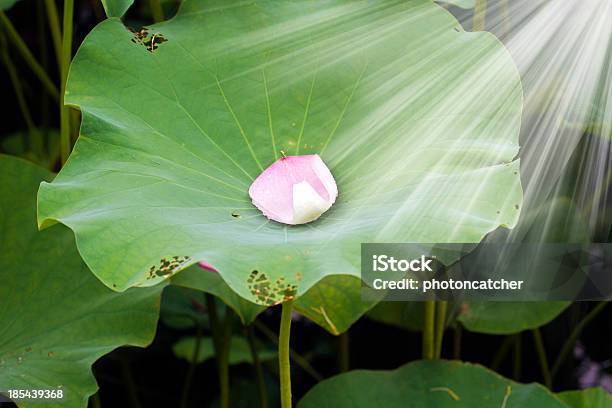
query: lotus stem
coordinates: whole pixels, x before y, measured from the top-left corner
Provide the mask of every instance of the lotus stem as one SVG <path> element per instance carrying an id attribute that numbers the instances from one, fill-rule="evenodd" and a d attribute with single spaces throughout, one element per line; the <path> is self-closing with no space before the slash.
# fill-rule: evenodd
<path id="1" fill-rule="evenodd" d="M 514 337 L 514 341 L 513 376 L 514 381 L 520 381 L 521 376 L 522 372 L 522 333 L 517 333 Z"/>
<path id="2" fill-rule="evenodd" d="M 542 373 L 543 381 L 547 388 L 552 389 L 552 380 L 544 345 L 540 331 L 538 328 L 532 330 L 533 337 L 536 350 L 540 366 Z"/>
<path id="3" fill-rule="evenodd" d="M 141 406 L 138 395 L 138 391 L 131 371 L 129 363 L 125 357 L 121 356 L 119 359 L 120 366 L 123 379 L 125 385 L 129 396 L 130 404 L 132 408 L 140 408 Z"/>
<path id="4" fill-rule="evenodd" d="M 8 37 L 22 57 L 42 83 L 44 87 L 54 99 L 59 99 L 59 93 L 55 85 L 41 65 L 36 60 L 29 49 L 16 30 L 9 19 L 3 11 L 0 11 L 0 23 L 4 28 Z"/>
<path id="5" fill-rule="evenodd" d="M 436 312 L 435 323 L 435 335 L 434 333 L 435 343 L 434 358 L 439 359 L 441 355 L 443 340 L 444 333 L 446 324 L 446 315 L 448 303 L 447 301 L 441 301 L 437 303 L 435 311 Z"/>
<path id="6" fill-rule="evenodd" d="M 490 367 L 493 371 L 497 371 L 507 356 L 510 349 L 515 342 L 513 336 L 506 336 L 499 346 L 491 362 Z"/>
<path id="7" fill-rule="evenodd" d="M 194 324 L 196 327 L 195 341 L 194 348 L 190 365 L 186 374 L 182 392 L 181 403 L 181 408 L 187 408 L 189 405 L 189 396 L 192 382 L 193 378 L 198 362 L 198 357 L 200 353 L 201 340 L 202 334 L 202 328 L 197 319 L 193 317 Z"/>
<path id="8" fill-rule="evenodd" d="M 223 328 L 218 317 L 215 299 L 213 295 L 209 294 L 205 294 L 206 301 L 210 322 L 217 365 L 218 376 L 220 391 L 220 408 L 229 408 L 229 348 L 231 337 L 231 328 L 230 311 L 227 307 Z M 229 330 L 229 336 L 226 334 Z"/>
<path id="9" fill-rule="evenodd" d="M 435 324 L 435 301 L 429 300 L 425 301 L 424 322 L 422 343 L 422 354 L 424 359 L 433 359 L 435 352 L 435 334 L 434 330 Z"/>
<path id="10" fill-rule="evenodd" d="M 311 365 L 307 359 L 296 352 L 290 348 L 290 354 L 291 360 L 301 368 L 305 372 L 309 374 L 312 378 L 318 382 L 323 381 L 323 376 Z M 271 341 L 277 345 L 279 344 L 279 340 L 277 335 L 270 329 L 265 325 L 259 321 L 256 320 L 253 324 L 259 331 Z"/>
<path id="11" fill-rule="evenodd" d="M 246 326 L 246 335 L 251 353 L 254 369 L 256 379 L 258 388 L 258 392 L 260 400 L 260 408 L 267 408 L 268 404 L 268 399 L 266 386 L 264 377 L 263 372 L 263 368 L 258 354 L 253 325 Z"/>
<path id="12" fill-rule="evenodd" d="M 99 391 L 98 391 L 90 397 L 91 407 L 94 408 L 101 408 L 101 402 L 99 394 Z"/>
<path id="13" fill-rule="evenodd" d="M 230 406 L 229 356 L 231 347 L 232 327 L 232 319 L 233 313 L 229 307 L 226 307 L 224 320 L 222 330 L 222 341 L 221 354 L 219 360 L 219 370 L 220 392 L 220 408 L 229 408 Z"/>
<path id="14" fill-rule="evenodd" d="M 339 348 L 338 358 L 339 372 L 343 373 L 349 371 L 350 363 L 350 345 L 348 332 L 344 332 L 338 336 Z"/>
<path id="15" fill-rule="evenodd" d="M 280 325 L 278 350 L 279 356 L 279 364 L 281 403 L 281 408 L 292 408 L 291 380 L 290 361 L 290 333 L 293 301 L 289 301 L 282 304 L 281 323 Z"/>
<path id="16" fill-rule="evenodd" d="M 61 64 L 61 83 L 60 106 L 60 148 L 62 164 L 66 162 L 70 153 L 71 148 L 70 129 L 70 108 L 64 104 L 67 77 L 72 56 L 72 42 L 73 22 L 74 0 L 64 0 L 63 28 Z"/>
<path id="17" fill-rule="evenodd" d="M 19 107 L 25 122 L 28 129 L 29 137 L 27 137 L 25 133 L 23 139 L 24 141 L 24 146 L 26 151 L 30 149 L 32 144 L 29 142 L 33 139 L 36 129 L 24 95 L 22 85 L 19 76 L 6 47 L 6 40 L 3 34 L 0 32 L 0 55 L 2 55 L 2 59 L 9 75 L 9 78 L 13 86 Z"/>
<path id="18" fill-rule="evenodd" d="M 486 22 L 487 0 L 476 0 L 474 9 L 473 22 L 473 31 L 484 31 L 486 27 Z"/>
<path id="19" fill-rule="evenodd" d="M 572 332 L 564 344 L 551 370 L 551 376 L 554 377 L 558 372 L 565 359 L 569 354 L 577 340 L 586 326 L 603 310 L 608 303 L 608 301 L 601 301 L 575 326 Z"/>
<path id="20" fill-rule="evenodd" d="M 61 72 L 62 50 L 62 37 L 59 20 L 58 13 L 56 5 L 55 0 L 45 0 L 45 4 L 47 17 L 49 26 L 51 33 L 52 41 L 57 61 L 60 70 Z"/>
<path id="21" fill-rule="evenodd" d="M 164 15 L 163 8 L 162 8 L 160 0 L 149 0 L 149 5 L 154 22 L 159 22 L 164 20 Z"/>
<path id="22" fill-rule="evenodd" d="M 461 358 L 462 336 L 462 330 L 463 332 L 462 326 L 458 321 L 454 330 L 453 343 L 453 359 L 458 360 L 462 359 Z"/>

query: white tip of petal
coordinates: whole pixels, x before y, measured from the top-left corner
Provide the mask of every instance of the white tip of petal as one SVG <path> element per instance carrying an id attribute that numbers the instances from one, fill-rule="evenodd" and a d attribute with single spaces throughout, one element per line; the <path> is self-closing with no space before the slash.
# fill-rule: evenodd
<path id="1" fill-rule="evenodd" d="M 306 155 L 304 156 L 289 156 L 279 159 L 269 167 L 254 181 L 249 190 L 249 194 L 253 203 L 264 215 L 273 220 L 291 225 L 308 223 L 317 219 L 332 206 L 336 199 L 338 194 L 336 183 L 330 171 L 318 155 Z"/>
<path id="2" fill-rule="evenodd" d="M 333 203 L 328 200 L 323 199 L 313 188 L 307 181 L 305 181 L 293 185 L 293 220 L 292 224 L 304 224 L 316 220 L 326 211 L 330 208 Z"/>

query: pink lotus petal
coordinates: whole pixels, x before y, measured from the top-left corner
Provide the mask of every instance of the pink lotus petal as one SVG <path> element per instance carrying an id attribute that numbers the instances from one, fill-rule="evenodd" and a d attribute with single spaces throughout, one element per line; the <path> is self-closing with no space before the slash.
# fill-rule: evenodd
<path id="1" fill-rule="evenodd" d="M 293 156 L 287 156 L 279 159 L 261 173 L 249 188 L 249 194 L 253 203 L 266 217 L 279 222 L 292 225 L 308 223 L 317 219 L 332 206 L 336 199 L 338 194 L 336 183 L 330 171 L 319 156 L 315 155 Z"/>
<path id="2" fill-rule="evenodd" d="M 198 263 L 198 266 L 206 270 L 213 272 L 218 273 L 218 270 L 212 265 L 204 261 L 202 261 Z"/>

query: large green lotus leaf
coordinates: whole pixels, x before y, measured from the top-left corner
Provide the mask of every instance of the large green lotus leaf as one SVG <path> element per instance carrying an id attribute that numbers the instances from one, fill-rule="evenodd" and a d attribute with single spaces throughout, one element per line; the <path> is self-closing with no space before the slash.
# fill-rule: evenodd
<path id="1" fill-rule="evenodd" d="M 536 328 L 545 324 L 552 320 L 568 307 L 570 303 L 561 301 L 553 302 L 490 302 L 477 301 L 473 302 L 466 302 L 462 307 L 458 319 L 466 329 L 475 332 L 491 334 L 510 334 Z"/>
<path id="2" fill-rule="evenodd" d="M 388 302 L 380 302 L 372 309 L 367 313 L 367 317 L 378 322 L 413 331 L 421 331 L 423 327 L 424 315 L 424 302 L 404 302 L 390 301 Z"/>
<path id="3" fill-rule="evenodd" d="M 229 364 L 232 365 L 244 363 L 252 363 L 252 356 L 249 344 L 245 338 L 235 336 L 231 338 L 231 343 L 229 355 Z M 188 361 L 192 361 L 196 342 L 196 338 L 192 336 L 181 339 L 173 345 L 173 351 L 176 356 Z M 196 361 L 198 364 L 215 357 L 214 345 L 211 337 L 207 336 L 200 339 L 200 344 Z M 257 350 L 259 358 L 263 361 L 275 359 L 277 355 L 276 350 L 270 349 Z"/>
<path id="4" fill-rule="evenodd" d="M 89 271 L 76 250 L 73 234 L 63 226 L 39 232 L 36 225 L 36 191 L 41 180 L 50 180 L 53 174 L 22 159 L 0 155 L 0 282 L 0 389 L 44 389 L 61 387 L 64 391 L 65 401 L 50 406 L 86 407 L 88 397 L 98 389 L 90 367 L 100 357 L 117 347 L 127 344 L 144 346 L 153 340 L 158 316 L 160 293 L 164 285 L 145 289 L 132 289 L 123 293 L 117 293 L 104 286 Z M 24 403 L 19 406 L 31 406 Z"/>
<path id="5" fill-rule="evenodd" d="M 128 9 L 132 4 L 134 0 L 101 0 L 105 11 L 108 17 L 119 17 L 123 16 Z"/>
<path id="6" fill-rule="evenodd" d="M 585 390 L 575 391 L 567 391 L 556 394 L 556 395 L 571 408 L 612 408 L 612 395 L 603 389 L 601 388 L 590 388 Z"/>
<path id="7" fill-rule="evenodd" d="M 355 408 L 372 406 L 373 402 L 386 408 L 403 408 L 408 406 L 412 408 L 453 408 L 494 407 L 517 408 L 533 407 L 544 408 L 562 408 L 566 406 L 544 387 L 538 384 L 520 384 L 504 378 L 482 366 L 454 361 L 417 361 L 403 366 L 393 371 L 380 371 L 356 370 L 333 377 L 318 384 L 309 391 L 298 404 L 299 408 L 315 407 L 320 408 L 330 407 L 337 408 L 348 407 Z"/>
<path id="8" fill-rule="evenodd" d="M 66 102 L 82 109 L 82 132 L 69 161 L 52 184 L 42 183 L 39 193 L 39 223 L 42 228 L 59 220 L 75 231 L 80 252 L 97 277 L 114 290 L 153 285 L 200 259 L 213 264 L 233 290 L 245 298 L 269 305 L 303 294 L 323 277 L 336 274 L 359 275 L 361 242 L 479 242 L 486 233 L 501 225 L 514 226 L 522 200 L 517 153 L 522 94 L 518 73 L 505 48 L 489 33 L 465 33 L 449 13 L 428 0 L 369 2 L 332 1 L 309 3 L 298 1 L 223 2 L 187 0 L 174 18 L 137 35 L 127 30 L 118 19 L 107 19 L 93 30 L 78 51 L 70 71 Z M 337 202 L 320 220 L 303 226 L 288 226 L 269 221 L 251 204 L 247 191 L 253 179 L 282 153 L 293 154 L 319 153 L 335 175 L 340 192 Z"/>

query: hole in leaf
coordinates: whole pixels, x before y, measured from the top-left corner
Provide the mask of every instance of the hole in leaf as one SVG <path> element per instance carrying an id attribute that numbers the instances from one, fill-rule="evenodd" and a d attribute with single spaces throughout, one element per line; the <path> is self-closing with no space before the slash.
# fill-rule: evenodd
<path id="1" fill-rule="evenodd" d="M 168 41 L 162 34 L 158 32 L 151 34 L 147 28 L 143 27 L 137 30 L 132 28 L 127 29 L 133 34 L 133 38 L 131 40 L 133 43 L 142 45 L 148 50 L 146 51 L 152 52 L 158 49 L 160 44 Z"/>

